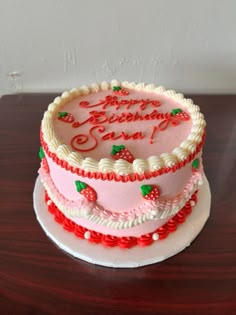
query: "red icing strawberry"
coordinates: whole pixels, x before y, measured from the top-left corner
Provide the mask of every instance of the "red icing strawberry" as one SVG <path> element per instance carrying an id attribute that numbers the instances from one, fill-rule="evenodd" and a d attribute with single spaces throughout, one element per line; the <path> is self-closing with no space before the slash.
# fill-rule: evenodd
<path id="1" fill-rule="evenodd" d="M 97 199 L 97 195 L 96 191 L 85 183 L 80 181 L 75 181 L 76 188 L 79 193 L 83 195 L 84 195 L 85 198 L 90 201 L 96 201 Z"/>
<path id="2" fill-rule="evenodd" d="M 119 95 L 123 95 L 124 96 L 129 94 L 128 90 L 127 90 L 123 88 L 123 89 L 119 86 L 113 86 L 112 89 L 115 94 Z"/>
<path id="3" fill-rule="evenodd" d="M 175 117 L 185 121 L 190 119 L 190 118 L 189 114 L 188 114 L 181 109 L 179 108 L 175 108 L 177 109 L 173 109 L 171 112 L 171 115 Z"/>
<path id="4" fill-rule="evenodd" d="M 69 123 L 73 123 L 74 121 L 75 120 L 73 115 L 67 112 L 58 112 L 58 119 L 64 122 Z"/>
<path id="5" fill-rule="evenodd" d="M 131 163 L 134 161 L 134 157 L 130 151 L 123 145 L 113 145 L 112 148 L 111 155 L 115 160 L 122 159 L 123 159 Z"/>
<path id="6" fill-rule="evenodd" d="M 148 200 L 154 201 L 159 198 L 160 193 L 159 189 L 157 185 L 143 185 L 140 187 L 143 198 L 147 199 Z"/>

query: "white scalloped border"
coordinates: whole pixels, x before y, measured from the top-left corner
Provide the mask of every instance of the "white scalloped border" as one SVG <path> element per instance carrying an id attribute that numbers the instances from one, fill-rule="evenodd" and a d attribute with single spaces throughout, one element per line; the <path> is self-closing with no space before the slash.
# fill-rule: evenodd
<path id="1" fill-rule="evenodd" d="M 186 99 L 183 94 L 175 92 L 174 90 L 165 90 L 165 88 L 161 86 L 156 86 L 153 84 L 146 85 L 142 83 L 137 84 L 133 82 L 130 83 L 126 81 L 120 83 L 118 80 L 112 80 L 111 83 L 103 82 L 100 84 L 94 83 L 90 86 L 84 86 L 63 92 L 61 96 L 55 98 L 53 103 L 49 104 L 48 108 L 44 115 L 42 122 L 42 131 L 44 140 L 47 144 L 50 151 L 57 154 L 60 159 L 67 161 L 70 166 L 82 169 L 88 172 L 99 172 L 106 173 L 113 172 L 119 175 L 126 175 L 134 173 L 142 174 L 146 171 L 155 171 L 164 167 L 171 167 L 177 163 L 186 159 L 189 155 L 195 151 L 202 138 L 206 124 L 204 117 L 200 110 L 199 106 L 195 105 L 191 99 Z M 84 158 L 81 154 L 72 150 L 70 146 L 61 143 L 55 133 L 53 126 L 53 119 L 61 106 L 70 101 L 83 95 L 87 95 L 90 93 L 95 93 L 99 91 L 111 89 L 112 87 L 118 85 L 125 88 L 155 92 L 159 95 L 165 95 L 180 103 L 187 110 L 191 117 L 192 121 L 192 127 L 189 136 L 177 147 L 170 153 L 163 153 L 159 156 L 151 156 L 146 159 L 135 159 L 132 164 L 122 159 L 118 160 L 115 160 L 108 158 L 99 159 L 99 161 L 89 157 Z"/>

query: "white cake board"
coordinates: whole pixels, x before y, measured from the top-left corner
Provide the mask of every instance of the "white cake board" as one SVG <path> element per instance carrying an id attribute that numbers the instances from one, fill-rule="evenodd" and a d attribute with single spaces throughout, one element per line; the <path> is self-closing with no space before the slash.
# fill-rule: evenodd
<path id="1" fill-rule="evenodd" d="M 134 268 L 156 263 L 164 260 L 180 252 L 190 245 L 203 228 L 209 216 L 210 212 L 211 195 L 209 185 L 206 177 L 204 176 L 203 184 L 200 188 L 198 194 L 198 201 L 191 214 L 188 215 L 185 222 L 179 225 L 176 231 L 169 234 L 167 238 L 161 241 L 157 241 L 150 246 L 144 247 L 136 246 L 130 249 L 122 249 L 117 247 L 113 248 L 107 248 L 100 244 L 93 244 L 86 240 L 80 239 L 73 234 L 63 229 L 63 227 L 54 220 L 54 216 L 48 212 L 47 207 L 44 201 L 44 189 L 39 176 L 36 181 L 33 195 L 34 203 L 34 207 L 37 219 L 48 237 L 54 242 L 63 250 L 75 257 L 90 263 L 108 267 L 123 268 Z"/>

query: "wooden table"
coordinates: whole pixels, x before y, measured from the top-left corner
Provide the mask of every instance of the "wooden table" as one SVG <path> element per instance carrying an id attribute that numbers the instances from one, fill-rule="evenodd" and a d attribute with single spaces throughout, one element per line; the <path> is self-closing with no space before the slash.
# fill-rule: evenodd
<path id="1" fill-rule="evenodd" d="M 160 314 L 193 315 L 200 314 L 225 315 L 236 314 L 236 165 L 235 161 L 236 151 L 236 96 L 217 96 L 191 95 L 196 104 L 200 104 L 208 122 L 206 143 L 204 150 L 204 161 L 205 171 L 211 186 L 212 198 L 211 216 L 205 228 L 190 247 L 180 254 L 161 263 L 137 269 L 111 269 L 93 265 L 72 258 L 60 250 L 48 239 L 36 220 L 32 202 L 32 194 L 39 164 L 38 154 L 39 144 L 39 127 L 43 112 L 55 95 L 51 94 L 26 94 L 3 96 L 0 101 L 0 181 L 1 185 L 0 212 L 1 223 L 0 230 L 0 311 L 4 315 L 13 314 L 120 314 Z"/>

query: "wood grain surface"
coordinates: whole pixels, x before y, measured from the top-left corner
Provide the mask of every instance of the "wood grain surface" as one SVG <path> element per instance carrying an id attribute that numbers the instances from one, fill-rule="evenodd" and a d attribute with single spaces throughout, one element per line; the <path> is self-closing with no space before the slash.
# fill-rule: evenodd
<path id="1" fill-rule="evenodd" d="M 0 99 L 0 211 L 0 312 L 5 315 L 12 314 L 120 314 L 157 314 L 196 315 L 200 314 L 225 315 L 236 314 L 236 166 L 235 162 L 236 152 L 236 96 L 217 96 L 191 95 L 196 104 L 200 105 L 207 121 L 207 138 L 204 150 L 204 165 L 206 174 L 210 183 L 212 194 L 211 216 L 205 228 L 189 248 L 183 252 L 161 263 L 137 269 L 112 269 L 93 265 L 72 258 L 57 248 L 47 237 L 37 222 L 32 203 L 32 194 L 39 164 L 38 154 L 39 144 L 39 126 L 44 111 L 55 95 L 51 94 L 26 94 L 5 96 Z"/>

